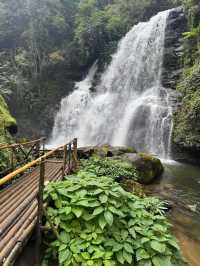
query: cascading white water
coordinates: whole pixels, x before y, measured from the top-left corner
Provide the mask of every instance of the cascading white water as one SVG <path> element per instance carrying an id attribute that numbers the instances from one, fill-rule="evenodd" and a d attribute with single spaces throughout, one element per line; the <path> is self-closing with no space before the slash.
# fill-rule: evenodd
<path id="1" fill-rule="evenodd" d="M 149 22 L 141 23 L 133 27 L 121 41 L 109 67 L 102 76 L 100 84 L 96 88 L 96 93 L 90 91 L 91 84 L 96 70 L 96 63 L 91 68 L 85 80 L 76 84 L 77 88 L 71 95 L 62 100 L 60 110 L 56 116 L 50 145 L 60 144 L 73 137 L 78 137 L 79 141 L 79 145 L 85 146 L 106 143 L 114 145 L 126 145 L 133 146 L 140 151 L 147 151 L 157 154 L 161 157 L 169 157 L 170 151 L 170 141 L 172 126 L 172 108 L 170 104 L 170 91 L 162 87 L 161 81 L 166 23 L 170 11 L 164 11 L 153 17 Z"/>

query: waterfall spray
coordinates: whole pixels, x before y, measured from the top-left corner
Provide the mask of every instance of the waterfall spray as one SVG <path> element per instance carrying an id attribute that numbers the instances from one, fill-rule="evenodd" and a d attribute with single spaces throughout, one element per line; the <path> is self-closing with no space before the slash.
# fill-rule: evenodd
<path id="1" fill-rule="evenodd" d="M 154 153 L 164 158 L 169 157 L 170 149 L 170 140 L 172 128 L 172 108 L 169 101 L 171 91 L 164 88 L 161 81 L 164 49 L 166 22 L 170 11 L 165 11 L 159 13 L 147 22 L 140 23 L 133 27 L 121 41 L 119 44 L 118 49 L 106 71 L 102 75 L 101 80 L 96 89 L 95 93 L 90 91 L 91 84 L 96 70 L 96 64 L 92 66 L 85 80 L 78 84 L 77 89 L 70 95 L 62 100 L 60 110 L 56 117 L 52 135 L 51 144 L 64 143 L 67 138 L 78 137 L 80 145 L 94 145 L 108 143 L 115 145 L 126 145 L 133 146 L 139 151 L 146 151 Z"/>

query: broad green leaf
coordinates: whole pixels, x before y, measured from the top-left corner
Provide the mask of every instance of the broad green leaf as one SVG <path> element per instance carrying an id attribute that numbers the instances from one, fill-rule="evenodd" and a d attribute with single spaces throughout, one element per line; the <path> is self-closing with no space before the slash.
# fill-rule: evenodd
<path id="1" fill-rule="evenodd" d="M 92 244 L 99 245 L 104 241 L 104 237 L 102 236 L 98 236 L 97 239 L 93 240 L 92 243 Z"/>
<path id="2" fill-rule="evenodd" d="M 97 195 L 103 192 L 103 190 L 101 189 L 97 189 L 93 191 L 92 192 L 93 195 Z"/>
<path id="3" fill-rule="evenodd" d="M 67 189 L 63 188 L 58 188 L 57 190 L 60 195 L 67 196 Z M 55 200 L 53 197 L 52 198 Z M 52 195 L 52 194 L 51 193 L 51 195 Z"/>
<path id="4" fill-rule="evenodd" d="M 104 257 L 105 260 L 108 260 L 112 258 L 113 254 L 113 252 L 109 251 L 107 252 L 105 252 Z"/>
<path id="5" fill-rule="evenodd" d="M 82 215 L 82 218 L 86 221 L 88 221 L 94 218 L 94 216 L 87 211 L 85 209 Z"/>
<path id="6" fill-rule="evenodd" d="M 154 256 L 152 259 L 153 265 L 156 266 L 175 266 L 173 265 L 172 264 L 169 256 L 157 255 L 158 256 Z"/>
<path id="7" fill-rule="evenodd" d="M 110 212 L 111 211 L 113 213 L 118 215 L 122 217 L 124 216 L 124 214 L 121 210 L 117 209 L 113 206 L 109 206 L 108 208 Z"/>
<path id="8" fill-rule="evenodd" d="M 70 237 L 69 233 L 68 233 L 64 231 L 62 231 L 59 236 L 61 241 L 64 243 L 67 243 L 65 244 L 69 243 L 70 239 Z"/>
<path id="9" fill-rule="evenodd" d="M 123 245 L 118 243 L 116 243 L 113 247 L 113 252 L 116 252 L 123 249 Z"/>
<path id="10" fill-rule="evenodd" d="M 74 207 L 73 206 L 72 211 L 76 216 L 78 218 L 82 215 L 83 211 L 83 209 L 78 207 Z"/>
<path id="11" fill-rule="evenodd" d="M 92 256 L 93 261 L 95 259 L 103 258 L 105 253 L 106 252 L 102 251 L 98 250 L 100 251 L 95 251 L 95 252 Z"/>
<path id="12" fill-rule="evenodd" d="M 104 229 L 107 223 L 105 219 L 103 214 L 102 213 L 99 217 L 98 221 L 99 225 L 103 231 L 103 229 Z"/>
<path id="13" fill-rule="evenodd" d="M 59 225 L 60 223 L 60 217 L 58 216 L 56 217 L 55 217 L 54 221 L 55 225 Z"/>
<path id="14" fill-rule="evenodd" d="M 100 206 L 100 207 L 95 208 L 94 212 L 93 210 L 93 214 L 94 216 L 98 215 L 104 211 L 104 208 Z"/>
<path id="15" fill-rule="evenodd" d="M 62 244 L 60 245 L 58 250 L 61 251 L 67 249 L 67 244 Z"/>
<path id="16" fill-rule="evenodd" d="M 167 241 L 169 242 L 168 243 L 172 246 L 178 250 L 180 250 L 180 248 L 178 244 L 175 239 L 171 239 Z"/>
<path id="17" fill-rule="evenodd" d="M 87 263 L 88 266 L 93 266 L 94 265 L 94 261 L 92 260 L 88 260 Z"/>
<path id="18" fill-rule="evenodd" d="M 124 250 L 123 251 L 123 256 L 126 261 L 130 264 L 131 264 L 133 259 L 131 254 L 127 252 Z"/>
<path id="19" fill-rule="evenodd" d="M 103 194 L 99 196 L 99 201 L 100 199 L 101 203 L 105 203 L 109 200 L 108 199 L 107 195 Z"/>
<path id="20" fill-rule="evenodd" d="M 113 239 L 106 239 L 105 243 L 104 244 L 105 247 L 115 247 L 118 243 Z"/>
<path id="21" fill-rule="evenodd" d="M 141 240 L 142 245 L 143 244 L 146 243 L 150 241 L 150 239 L 146 237 L 143 237 Z"/>
<path id="22" fill-rule="evenodd" d="M 166 232 L 167 228 L 159 224 L 155 224 L 153 227 L 153 231 L 154 230 L 158 232 Z"/>
<path id="23" fill-rule="evenodd" d="M 84 198 L 85 196 L 86 194 L 87 196 L 87 190 L 85 189 L 80 189 L 82 190 L 78 190 L 76 193 L 80 198 Z"/>
<path id="24" fill-rule="evenodd" d="M 64 266 L 68 266 L 71 265 L 72 260 L 71 259 L 67 260 L 64 264 Z M 75 266 L 75 264 L 73 265 Z M 77 265 L 76 264 L 76 266 L 77 266 Z"/>
<path id="25" fill-rule="evenodd" d="M 89 203 L 88 207 L 97 207 L 101 205 L 100 202 L 96 201 L 98 200 L 92 200 L 94 201 L 89 201 Z"/>
<path id="26" fill-rule="evenodd" d="M 139 261 L 143 259 L 149 259 L 150 257 L 150 255 L 145 251 L 147 250 L 145 250 L 141 248 L 136 251 L 136 255 L 137 261 Z"/>
<path id="27" fill-rule="evenodd" d="M 128 226 L 131 227 L 135 225 L 136 223 L 136 219 L 130 219 L 128 223 Z"/>
<path id="28" fill-rule="evenodd" d="M 123 257 L 123 252 L 122 251 L 118 251 L 120 252 L 116 252 L 118 253 L 116 254 L 118 262 L 121 262 L 119 263 L 124 264 L 125 260 L 124 255 Z"/>
<path id="29" fill-rule="evenodd" d="M 70 214 L 72 209 L 70 206 L 69 207 L 65 207 L 64 210 L 66 215 Z"/>
<path id="30" fill-rule="evenodd" d="M 82 187 L 79 185 L 75 185 L 70 187 L 69 188 L 68 186 L 67 191 L 72 192 L 73 192 L 79 189 L 80 188 Z"/>
<path id="31" fill-rule="evenodd" d="M 71 252 L 67 249 L 60 251 L 59 254 L 58 258 L 59 260 L 59 264 L 61 264 L 69 260 L 71 256 Z"/>
<path id="32" fill-rule="evenodd" d="M 82 259 L 81 254 L 73 254 L 73 256 L 75 259 L 77 263 L 79 263 L 83 261 L 83 257 Z"/>
<path id="33" fill-rule="evenodd" d="M 109 192 L 113 197 L 118 198 L 120 197 L 119 193 L 118 193 L 111 191 Z"/>
<path id="34" fill-rule="evenodd" d="M 157 241 L 153 240 L 150 242 L 150 244 L 152 249 L 154 249 L 154 250 L 159 252 L 160 253 L 164 253 L 166 249 L 166 245 Z"/>
<path id="35" fill-rule="evenodd" d="M 56 208 L 60 209 L 61 207 L 62 209 L 62 203 L 61 199 L 57 199 L 56 201 L 55 199 L 55 204 Z"/>
<path id="36" fill-rule="evenodd" d="M 89 260 L 90 258 L 90 254 L 87 252 L 82 252 L 81 255 L 85 260 Z"/>
<path id="37" fill-rule="evenodd" d="M 103 262 L 105 266 L 116 266 L 116 265 L 115 261 L 111 260 L 104 260 Z"/>
<path id="38" fill-rule="evenodd" d="M 129 243 L 125 243 L 124 245 L 124 249 L 129 253 L 132 253 L 133 255 L 134 251 L 133 248 Z"/>
<path id="39" fill-rule="evenodd" d="M 138 264 L 138 266 L 152 266 L 152 262 L 149 258 L 148 260 L 140 260 Z"/>
<path id="40" fill-rule="evenodd" d="M 129 232 L 134 239 L 136 239 L 136 233 L 134 227 L 130 227 L 132 228 L 129 228 Z"/>
<path id="41" fill-rule="evenodd" d="M 111 226 L 112 226 L 113 222 L 113 214 L 109 211 L 105 211 L 104 214 L 105 219 L 107 223 Z"/>
<path id="42" fill-rule="evenodd" d="M 123 240 L 126 240 L 128 237 L 128 231 L 123 229 L 121 231 L 121 236 Z"/>
<path id="43" fill-rule="evenodd" d="M 76 205 L 84 206 L 85 207 L 89 207 L 89 203 L 88 200 L 83 200 L 76 202 Z"/>

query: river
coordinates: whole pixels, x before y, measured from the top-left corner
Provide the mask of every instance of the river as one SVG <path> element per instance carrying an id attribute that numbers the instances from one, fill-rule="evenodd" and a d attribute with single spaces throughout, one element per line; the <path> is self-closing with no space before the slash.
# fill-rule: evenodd
<path id="1" fill-rule="evenodd" d="M 168 214 L 170 220 L 173 225 L 172 229 L 179 241 L 182 249 L 183 254 L 190 266 L 200 266 L 200 167 L 194 166 L 188 164 L 184 164 L 173 161 L 163 161 L 165 169 L 164 173 L 161 179 L 154 184 L 147 187 L 147 193 L 153 194 L 165 199 L 169 200 L 170 204 L 172 207 Z"/>

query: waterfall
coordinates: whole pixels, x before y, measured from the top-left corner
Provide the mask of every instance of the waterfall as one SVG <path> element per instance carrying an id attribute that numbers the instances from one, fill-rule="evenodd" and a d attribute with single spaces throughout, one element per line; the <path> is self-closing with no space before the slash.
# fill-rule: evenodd
<path id="1" fill-rule="evenodd" d="M 170 104 L 170 90 L 163 87 L 161 83 L 166 23 L 170 11 L 165 11 L 159 13 L 148 21 L 140 23 L 133 27 L 119 43 L 118 49 L 106 71 L 102 75 L 101 79 L 94 92 L 90 90 L 97 67 L 96 62 L 92 67 L 87 76 L 82 82 L 76 83 L 76 89 L 73 93 L 62 100 L 60 109 L 56 116 L 50 144 L 60 144 L 73 137 L 77 137 L 81 146 L 102 144 L 107 143 L 114 145 L 133 146 L 139 151 L 150 152 L 165 158 L 169 157 L 170 153 L 170 143 L 172 128 L 172 107 Z"/>

